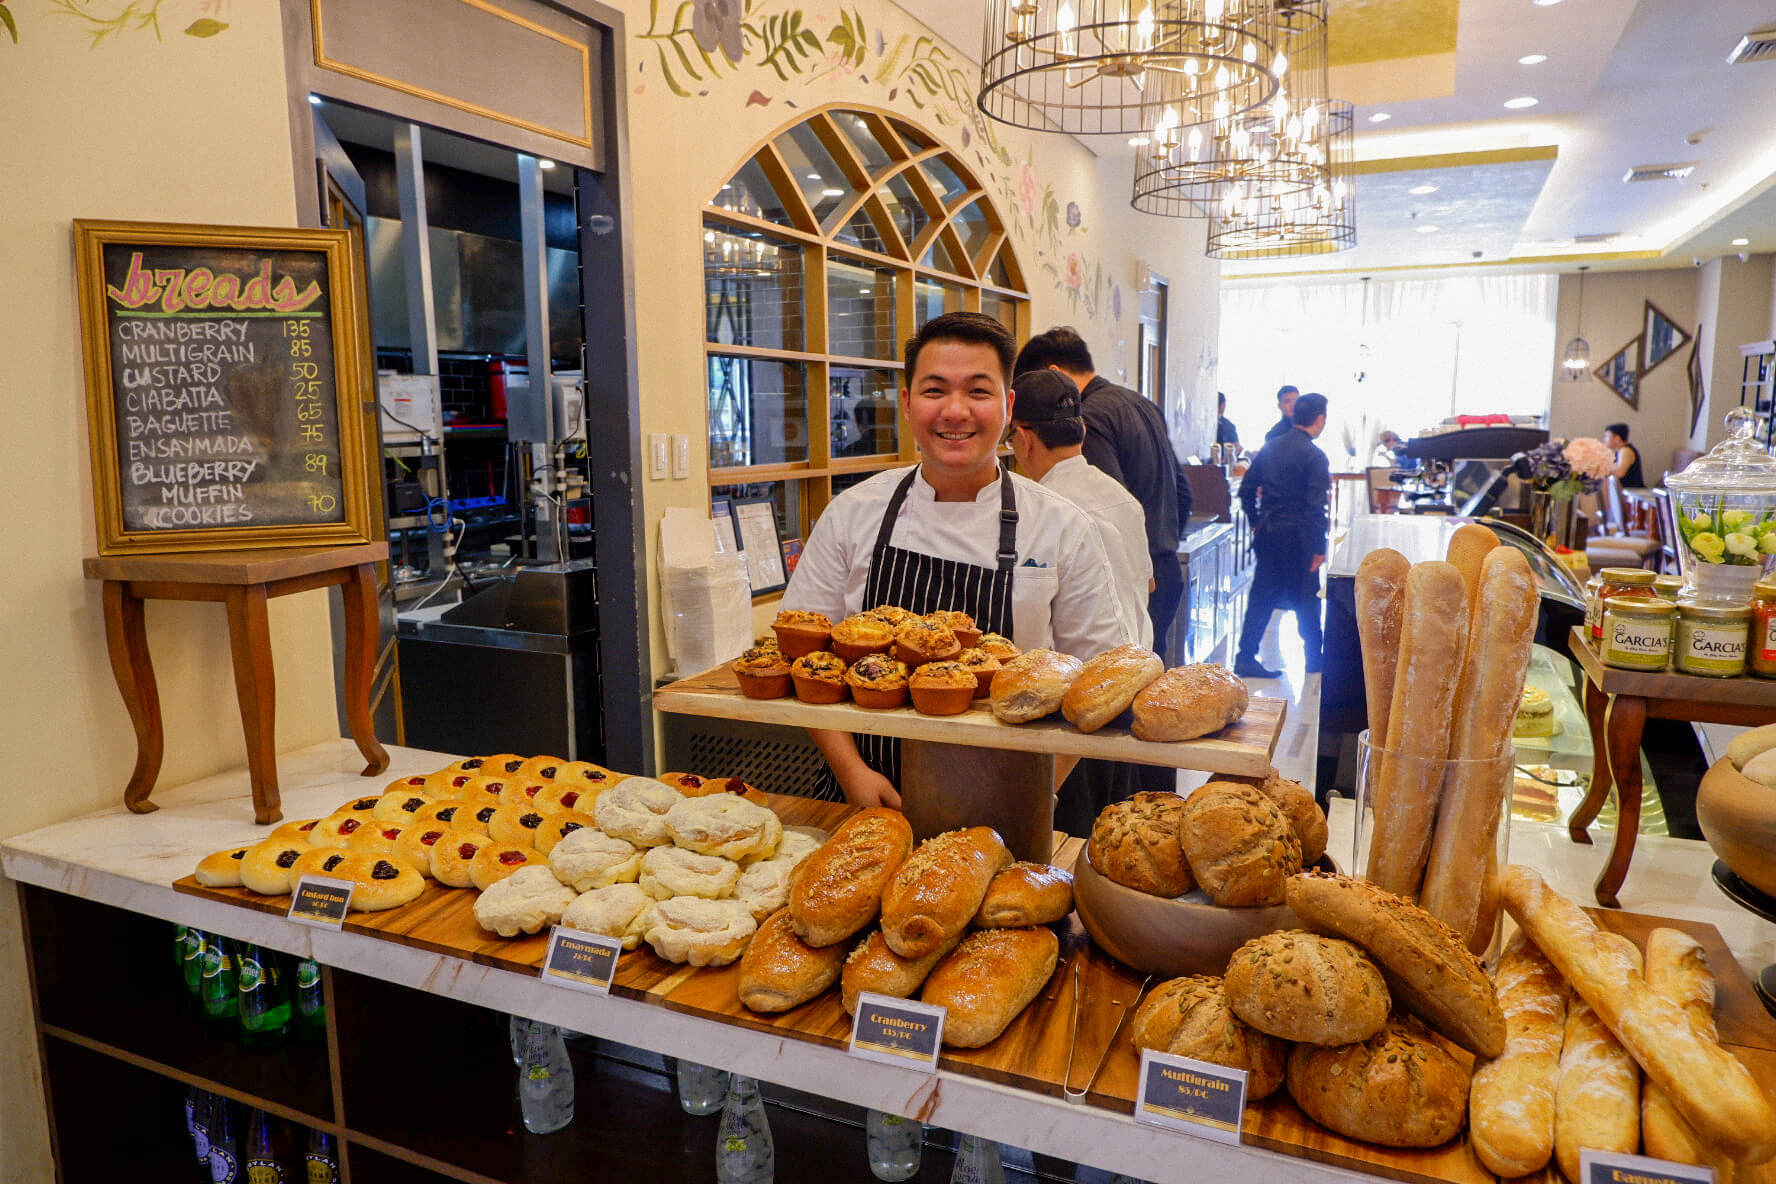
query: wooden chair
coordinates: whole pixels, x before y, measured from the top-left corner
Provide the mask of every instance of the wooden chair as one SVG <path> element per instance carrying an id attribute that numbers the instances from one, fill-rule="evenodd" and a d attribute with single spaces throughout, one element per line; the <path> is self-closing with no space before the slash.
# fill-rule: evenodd
<path id="1" fill-rule="evenodd" d="M 1400 489 L 1390 481 L 1395 470 L 1392 466 L 1372 466 L 1366 470 L 1369 510 L 1370 514 L 1389 514 L 1397 512 L 1400 499 Z"/>
<path id="2" fill-rule="evenodd" d="M 1629 567 L 1657 566 L 1661 548 L 1660 538 L 1628 533 L 1625 526 L 1621 481 L 1616 476 L 1609 476 L 1604 481 L 1601 506 L 1601 533 L 1587 539 L 1585 549 L 1593 570 L 1606 566 Z"/>
<path id="3" fill-rule="evenodd" d="M 1660 485 L 1653 490 L 1657 505 L 1658 522 L 1661 542 L 1660 560 L 1658 570 L 1664 573 L 1679 573 L 1680 565 L 1676 545 L 1678 534 L 1675 519 L 1675 510 L 1669 491 L 1662 480 Z"/>

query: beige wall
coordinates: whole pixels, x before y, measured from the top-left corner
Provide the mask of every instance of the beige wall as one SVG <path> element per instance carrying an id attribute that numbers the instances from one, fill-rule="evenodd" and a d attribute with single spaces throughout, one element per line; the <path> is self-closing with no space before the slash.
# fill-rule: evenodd
<path id="1" fill-rule="evenodd" d="M 1738 347 L 1770 337 L 1772 317 L 1772 256 L 1756 254 L 1743 261 L 1732 255 L 1709 260 L 1698 272 L 1705 402 L 1688 445 L 1703 450 L 1720 442 L 1725 436 L 1723 417 L 1727 410 L 1739 404 L 1744 361 Z"/>
<path id="2" fill-rule="evenodd" d="M 8 438 L 6 474 L 8 576 L 0 585 L 6 676 L 0 682 L 0 732 L 6 752 L 40 754 L 47 765 L 0 781 L 0 837 L 115 804 L 134 762 L 134 739 L 107 663 L 97 588 L 81 579 L 80 559 L 94 549 L 80 342 L 73 282 L 71 222 L 74 217 L 291 225 L 294 211 L 280 28 L 275 5 L 234 4 L 225 31 L 207 39 L 183 34 L 198 5 L 171 0 L 161 7 L 161 34 L 126 30 L 92 46 L 88 27 L 42 3 L 12 3 L 19 43 L 0 36 L 0 110 L 6 111 L 5 165 L 0 174 L 0 324 L 6 325 L 6 368 L 0 387 Z M 168 738 L 162 784 L 177 784 L 241 761 L 243 750 L 222 613 L 217 606 L 160 603 L 147 614 Z M 0 1061 L 9 1067 L 0 1094 L 0 1174 L 10 1183 L 51 1179 L 12 885 L 0 892 Z M 314 592 L 272 603 L 280 747 L 293 747 L 336 735 L 326 601 Z"/>

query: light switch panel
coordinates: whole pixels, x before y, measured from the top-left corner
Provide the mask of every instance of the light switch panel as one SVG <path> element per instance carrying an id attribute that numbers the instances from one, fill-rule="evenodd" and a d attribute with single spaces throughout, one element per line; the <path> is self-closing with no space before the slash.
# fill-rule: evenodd
<path id="1" fill-rule="evenodd" d="M 690 439 L 688 434 L 682 433 L 673 436 L 672 465 L 672 478 L 677 479 L 687 479 L 690 473 Z"/>
<path id="2" fill-rule="evenodd" d="M 669 462 L 669 435 L 664 433 L 654 433 L 649 436 L 649 478 L 655 480 L 662 480 L 668 476 Z"/>

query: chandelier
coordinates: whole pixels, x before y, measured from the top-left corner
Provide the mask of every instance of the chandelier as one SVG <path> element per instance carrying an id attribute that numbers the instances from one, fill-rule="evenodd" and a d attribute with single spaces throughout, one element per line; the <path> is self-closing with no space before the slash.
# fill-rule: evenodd
<path id="1" fill-rule="evenodd" d="M 1244 111 L 1270 100 L 1289 64 L 1265 38 L 1277 7 L 1293 7 L 1297 0 L 987 0 L 982 59 L 982 86 L 976 102 L 986 115 L 1017 127 L 1075 134 L 1132 134 L 1147 130 L 1155 98 L 1163 93 L 1184 125 L 1212 119 L 1216 110 Z"/>
<path id="2" fill-rule="evenodd" d="M 1575 322 L 1576 334 L 1565 346 L 1562 360 L 1563 378 L 1568 381 L 1580 381 L 1591 368 L 1591 351 L 1589 343 L 1582 335 L 1582 319 L 1584 276 L 1589 267 L 1582 265 L 1578 269 L 1579 275 L 1577 316 Z"/>
<path id="3" fill-rule="evenodd" d="M 1350 175 L 1354 140 L 1354 109 L 1348 101 L 1327 100 L 1323 120 L 1327 133 L 1327 170 L 1307 188 L 1276 193 L 1242 182 L 1233 183 L 1212 210 L 1206 254 L 1217 259 L 1263 259 L 1331 253 L 1356 246 L 1355 194 Z"/>

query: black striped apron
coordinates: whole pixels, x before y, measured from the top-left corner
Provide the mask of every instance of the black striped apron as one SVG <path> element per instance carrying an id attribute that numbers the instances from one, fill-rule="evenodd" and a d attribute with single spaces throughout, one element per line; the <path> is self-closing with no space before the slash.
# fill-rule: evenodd
<path id="1" fill-rule="evenodd" d="M 872 553 L 862 609 L 893 604 L 919 615 L 942 610 L 967 612 L 982 631 L 1013 635 L 1013 590 L 1018 516 L 1010 473 L 1001 468 L 1000 530 L 995 569 L 897 548 L 890 543 L 898 516 L 918 471 L 915 466 L 899 484 L 886 507 Z M 854 737 L 864 762 L 899 788 L 900 750 L 898 739 L 859 734 Z M 829 768 L 823 770 L 810 796 L 826 800 L 843 801 L 843 793 Z"/>

